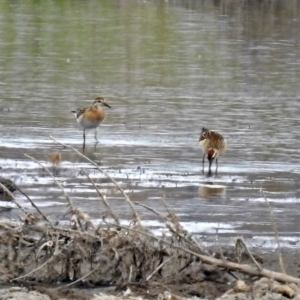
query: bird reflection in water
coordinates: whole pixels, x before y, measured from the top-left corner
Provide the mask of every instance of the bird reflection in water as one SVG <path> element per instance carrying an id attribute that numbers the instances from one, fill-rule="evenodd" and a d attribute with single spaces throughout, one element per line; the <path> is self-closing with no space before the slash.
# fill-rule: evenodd
<path id="1" fill-rule="evenodd" d="M 226 192 L 226 186 L 219 185 L 215 185 L 212 183 L 210 184 L 200 185 L 198 190 L 199 192 L 199 197 L 202 198 L 210 198 L 214 197 L 225 198 Z"/>

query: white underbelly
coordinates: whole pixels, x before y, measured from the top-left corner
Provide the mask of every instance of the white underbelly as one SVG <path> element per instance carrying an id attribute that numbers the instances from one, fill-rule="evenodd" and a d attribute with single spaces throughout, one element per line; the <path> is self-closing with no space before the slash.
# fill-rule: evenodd
<path id="1" fill-rule="evenodd" d="M 77 120 L 80 125 L 84 128 L 87 129 L 91 129 L 96 128 L 101 124 L 102 120 L 100 121 L 92 121 L 85 119 L 80 119 L 80 118 Z"/>

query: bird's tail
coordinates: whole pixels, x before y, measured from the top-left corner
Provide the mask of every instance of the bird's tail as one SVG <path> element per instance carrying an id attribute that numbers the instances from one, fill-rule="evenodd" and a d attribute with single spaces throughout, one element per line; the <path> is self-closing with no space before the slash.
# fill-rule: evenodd
<path id="1" fill-rule="evenodd" d="M 212 147 L 207 153 L 207 157 L 210 162 L 213 158 L 215 158 L 216 154 L 216 152 Z"/>

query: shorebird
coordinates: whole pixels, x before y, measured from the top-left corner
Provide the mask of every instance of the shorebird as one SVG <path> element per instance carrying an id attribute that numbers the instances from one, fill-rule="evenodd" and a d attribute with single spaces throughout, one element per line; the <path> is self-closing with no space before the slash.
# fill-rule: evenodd
<path id="1" fill-rule="evenodd" d="M 199 138 L 199 143 L 201 147 L 204 152 L 203 159 L 202 164 L 203 162 L 203 167 L 202 171 L 204 174 L 204 165 L 205 157 L 206 155 L 209 162 L 209 169 L 208 174 L 210 177 L 211 173 L 211 169 L 212 163 L 215 158 L 216 162 L 216 169 L 215 173 L 217 174 L 218 164 L 218 159 L 219 155 L 223 154 L 226 149 L 227 144 L 226 141 L 222 135 L 217 132 L 206 129 L 208 128 L 203 127 Z"/>
<path id="2" fill-rule="evenodd" d="M 61 162 L 62 158 L 61 157 L 61 153 L 66 147 L 67 146 L 63 146 L 60 150 L 54 152 L 50 152 L 45 154 L 46 159 L 51 163 L 52 163 L 53 166 L 58 166 Z"/>
<path id="3" fill-rule="evenodd" d="M 61 162 L 61 151 L 57 151 L 55 152 L 47 153 L 45 156 L 50 163 L 52 163 L 53 166 L 58 166 Z"/>
<path id="4" fill-rule="evenodd" d="M 85 130 L 88 129 L 94 129 L 95 127 L 95 138 L 96 142 L 98 142 L 97 133 L 97 129 L 98 127 L 104 119 L 106 114 L 104 109 L 103 107 L 105 106 L 111 108 L 111 106 L 106 103 L 103 97 L 97 97 L 95 99 L 92 107 L 84 108 L 78 108 L 77 111 L 72 111 L 75 115 L 78 123 L 83 127 L 83 135 L 84 145 L 85 143 Z"/>
<path id="5" fill-rule="evenodd" d="M 66 147 L 65 145 L 64 147 L 57 151 L 48 153 L 45 154 L 46 159 L 52 164 L 53 169 L 53 173 L 57 175 L 59 170 L 58 168 L 60 164 L 62 159 L 61 155 L 62 149 L 63 151 Z"/>

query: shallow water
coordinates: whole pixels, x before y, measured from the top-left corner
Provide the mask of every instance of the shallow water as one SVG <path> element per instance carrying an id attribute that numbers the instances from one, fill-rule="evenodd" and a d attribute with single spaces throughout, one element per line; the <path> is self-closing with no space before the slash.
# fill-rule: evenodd
<path id="1" fill-rule="evenodd" d="M 102 167 L 116 180 L 132 199 L 154 208 L 161 213 L 167 212 L 160 198 L 164 197 L 168 205 L 191 231 L 203 237 L 219 235 L 223 237 L 241 235 L 251 238 L 258 245 L 268 244 L 275 236 L 269 210 L 261 189 L 271 205 L 282 241 L 291 246 L 298 246 L 300 160 L 298 131 L 300 107 L 299 96 L 300 56 L 299 47 L 299 31 L 300 14 L 298 1 L 258 1 L 254 3 L 231 1 L 166 1 L 110 1 L 84 3 L 71 1 L 39 3 L 24 1 L 20 3 L 5 2 L 0 4 L 0 118 L 0 175 L 14 180 L 52 220 L 66 219 L 67 201 L 51 177 L 38 164 L 23 155 L 28 153 L 46 166 L 52 166 L 45 158 L 46 153 L 60 149 L 49 137 L 50 135 L 82 152 L 82 132 L 70 111 L 78 107 L 90 105 L 96 96 L 102 95 L 112 107 L 99 130 L 100 143 L 95 145 L 92 131 L 88 133 L 85 154 Z M 92 166 L 70 150 L 63 150 L 63 160 L 56 177 L 76 204 L 89 214 L 95 221 L 100 218 L 104 208 L 95 191 L 81 169 L 85 169 L 107 198 L 113 209 L 124 221 L 131 218 L 132 212 L 115 186 Z M 219 160 L 218 176 L 208 177 L 201 174 L 203 156 L 197 142 L 202 126 L 217 130 L 227 138 L 228 150 Z M 162 224 L 153 213 L 141 207 L 136 207 L 146 224 L 158 230 L 162 230 Z M 10 203 L 3 202 L 1 216 L 16 219 L 20 212 Z M 31 209 L 25 198 L 16 192 L 17 199 L 25 206 Z"/>

